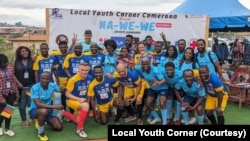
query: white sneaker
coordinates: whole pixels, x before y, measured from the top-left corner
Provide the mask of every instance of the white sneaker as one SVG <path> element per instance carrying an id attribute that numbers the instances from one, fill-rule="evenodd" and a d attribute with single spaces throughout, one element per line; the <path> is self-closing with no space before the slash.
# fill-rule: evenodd
<path id="1" fill-rule="evenodd" d="M 153 122 L 152 121 L 151 117 L 150 119 L 149 117 L 146 121 L 149 123 Z"/>
<path id="2" fill-rule="evenodd" d="M 3 130 L 4 129 L 0 128 L 0 136 L 4 135 L 3 134 Z"/>
<path id="3" fill-rule="evenodd" d="M 16 133 L 11 130 L 9 130 L 5 131 L 4 129 L 4 134 L 8 135 L 9 136 L 14 136 L 15 134 Z"/>
<path id="4" fill-rule="evenodd" d="M 189 121 L 189 124 L 196 124 L 196 117 L 191 117 Z"/>
<path id="5" fill-rule="evenodd" d="M 77 132 L 77 133 L 80 137 L 85 138 L 87 137 L 87 135 L 83 129 L 82 129 L 78 131 Z"/>
<path id="6" fill-rule="evenodd" d="M 181 123 L 184 124 L 185 123 L 184 119 L 181 119 Z"/>
<path id="7" fill-rule="evenodd" d="M 161 122 L 161 119 L 154 119 L 150 122 L 148 123 L 150 124 L 154 124 L 158 122 Z"/>

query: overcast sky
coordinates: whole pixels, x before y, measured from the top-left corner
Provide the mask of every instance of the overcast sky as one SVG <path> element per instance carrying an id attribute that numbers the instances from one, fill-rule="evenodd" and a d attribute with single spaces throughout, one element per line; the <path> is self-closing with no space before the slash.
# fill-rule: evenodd
<path id="1" fill-rule="evenodd" d="M 165 13 L 169 12 L 181 4 L 184 0 L 39 0 L 0 0 L 0 22 L 6 22 L 10 24 L 13 24 L 17 22 L 21 21 L 23 25 L 25 25 L 45 27 L 45 8 L 56 8 L 77 9 L 103 10 L 121 11 L 128 12 L 146 12 L 161 13 Z M 250 0 L 238 0 L 245 6 L 250 9 Z"/>

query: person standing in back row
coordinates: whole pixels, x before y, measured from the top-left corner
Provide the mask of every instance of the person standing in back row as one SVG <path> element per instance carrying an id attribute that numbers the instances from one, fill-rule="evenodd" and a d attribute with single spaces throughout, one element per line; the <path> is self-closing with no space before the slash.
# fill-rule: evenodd
<path id="1" fill-rule="evenodd" d="M 34 83 L 35 85 L 35 74 L 33 70 L 33 62 L 31 56 L 31 52 L 29 48 L 25 46 L 21 46 L 17 48 L 16 52 L 16 56 L 13 67 L 19 92 L 20 96 L 20 100 L 18 101 L 18 105 L 20 116 L 21 116 L 22 124 L 25 127 L 27 127 L 33 122 L 29 121 L 28 123 L 26 116 L 26 106 L 30 107 L 28 106 L 30 106 L 31 99 L 30 101 L 30 96 L 26 94 L 23 90 L 24 88 L 28 88 L 29 89 Z"/>

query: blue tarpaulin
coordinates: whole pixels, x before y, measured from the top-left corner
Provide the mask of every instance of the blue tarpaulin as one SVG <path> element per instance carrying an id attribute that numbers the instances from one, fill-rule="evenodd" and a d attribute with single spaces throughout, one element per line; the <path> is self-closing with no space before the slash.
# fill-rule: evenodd
<path id="1" fill-rule="evenodd" d="M 250 31 L 250 10 L 249 10 L 245 7 L 237 0 L 185 0 L 182 4 L 170 12 L 168 13 L 180 14 L 184 14 L 203 15 L 207 15 L 210 17 L 210 21 L 209 30 L 212 31 Z"/>

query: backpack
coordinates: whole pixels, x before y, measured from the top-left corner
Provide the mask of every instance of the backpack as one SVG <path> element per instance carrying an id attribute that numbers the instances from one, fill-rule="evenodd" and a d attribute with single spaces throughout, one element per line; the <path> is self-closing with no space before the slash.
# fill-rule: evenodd
<path id="1" fill-rule="evenodd" d="M 210 61 L 213 65 L 215 69 L 215 72 L 218 72 L 214 62 L 213 61 L 211 55 L 211 51 L 208 51 L 208 56 Z M 195 53 L 195 57 L 196 61 L 200 67 L 200 65 L 198 59 L 197 61 L 198 53 L 199 52 Z M 216 54 L 215 53 L 215 55 L 216 55 Z"/>

